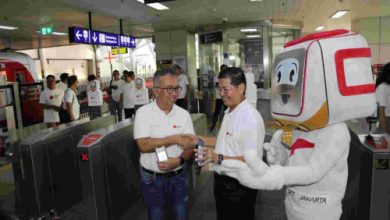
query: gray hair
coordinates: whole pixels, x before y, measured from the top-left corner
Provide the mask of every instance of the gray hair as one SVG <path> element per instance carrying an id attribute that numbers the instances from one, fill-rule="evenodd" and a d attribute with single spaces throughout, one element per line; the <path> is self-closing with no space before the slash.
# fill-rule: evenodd
<path id="1" fill-rule="evenodd" d="M 161 69 L 156 71 L 153 77 L 153 85 L 155 86 L 159 86 L 160 82 L 160 78 L 167 75 L 174 76 L 176 76 L 175 72 L 170 68 L 166 69 Z"/>

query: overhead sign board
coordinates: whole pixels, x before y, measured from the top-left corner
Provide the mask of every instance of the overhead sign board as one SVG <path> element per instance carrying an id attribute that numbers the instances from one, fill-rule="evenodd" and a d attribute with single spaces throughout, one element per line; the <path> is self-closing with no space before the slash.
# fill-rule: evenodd
<path id="1" fill-rule="evenodd" d="M 223 38 L 222 30 L 217 32 L 208 33 L 200 35 L 200 40 L 202 44 L 213 43 L 218 42 L 222 42 Z"/>
<path id="2" fill-rule="evenodd" d="M 126 47 L 122 47 L 120 48 L 112 48 L 111 51 L 112 55 L 124 54 L 128 54 L 126 53 L 128 52 Z"/>
<path id="3" fill-rule="evenodd" d="M 117 34 L 93 30 L 77 27 L 69 27 L 69 41 L 72 43 L 80 43 L 98 45 L 102 45 L 118 47 L 124 47 L 135 48 L 136 44 L 135 37 L 131 36 L 128 36 Z"/>

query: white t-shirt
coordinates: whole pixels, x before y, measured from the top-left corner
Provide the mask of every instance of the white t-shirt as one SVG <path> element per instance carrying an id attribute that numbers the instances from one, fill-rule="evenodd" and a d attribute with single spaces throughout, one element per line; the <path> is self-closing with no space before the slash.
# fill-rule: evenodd
<path id="1" fill-rule="evenodd" d="M 118 81 L 113 80 L 111 84 L 113 86 L 117 86 L 117 89 L 113 89 L 111 90 L 112 92 L 111 96 L 112 98 L 115 102 L 119 102 L 120 100 L 120 95 L 122 91 L 122 86 L 124 82 L 123 80 L 116 80 Z"/>
<path id="2" fill-rule="evenodd" d="M 121 92 L 123 95 L 123 108 L 128 109 L 134 108 L 135 102 L 135 98 L 133 94 L 135 86 L 135 85 L 134 81 L 129 82 L 131 83 L 125 82 L 123 83 L 121 88 Z"/>
<path id="3" fill-rule="evenodd" d="M 217 154 L 221 154 L 227 156 L 243 156 L 243 153 L 248 150 L 256 150 L 261 158 L 263 153 L 262 146 L 264 141 L 265 133 L 265 128 L 263 120 L 259 112 L 245 99 L 245 100 L 238 105 L 233 111 L 229 113 L 230 108 L 226 109 L 220 130 L 218 134 L 215 151 Z M 218 167 L 220 165 L 214 165 Z"/>
<path id="4" fill-rule="evenodd" d="M 135 103 L 133 104 L 137 105 L 141 105 L 148 104 L 149 102 L 149 98 L 148 89 L 146 88 L 142 88 L 140 89 L 134 88 L 132 94 L 133 92 Z"/>
<path id="5" fill-rule="evenodd" d="M 377 103 L 379 103 L 379 106 L 385 107 L 385 115 L 386 117 L 390 117 L 390 85 L 386 83 L 381 83 L 376 89 L 376 95 Z"/>
<path id="6" fill-rule="evenodd" d="M 80 115 L 80 106 L 76 93 L 70 88 L 66 90 L 64 96 L 64 102 L 67 102 L 72 103 L 72 109 L 73 115 L 76 120 L 79 119 Z M 65 109 L 66 109 L 66 104 L 65 107 L 64 105 Z"/>
<path id="7" fill-rule="evenodd" d="M 56 88 L 62 90 L 64 92 L 68 87 L 69 86 L 65 83 L 63 83 L 62 81 L 60 82 L 56 85 Z"/>
<path id="8" fill-rule="evenodd" d="M 134 139 L 147 138 L 145 137 L 156 138 L 161 138 L 178 134 L 194 134 L 194 130 L 192 120 L 189 113 L 185 110 L 175 105 L 174 104 L 171 113 L 167 114 L 159 108 L 155 101 L 151 103 L 143 106 L 137 111 L 134 126 Z M 146 169 L 158 172 L 164 172 L 158 169 L 156 153 L 152 152 L 150 153 L 141 153 L 140 164 Z M 174 144 L 175 145 L 165 146 L 167 151 L 168 157 L 179 157 L 183 150 L 178 145 Z"/>
<path id="9" fill-rule="evenodd" d="M 180 74 L 177 78 L 178 84 L 182 89 L 180 93 L 179 94 L 178 98 L 181 99 L 185 98 L 187 91 L 187 86 L 189 83 L 187 76 L 183 74 Z"/>
<path id="10" fill-rule="evenodd" d="M 64 94 L 62 90 L 57 88 L 53 90 L 52 90 L 48 88 L 41 92 L 40 99 L 39 103 L 49 105 L 59 106 L 61 105 Z M 44 122 L 46 123 L 59 122 L 60 120 L 58 111 L 56 111 L 52 109 L 44 109 Z"/>

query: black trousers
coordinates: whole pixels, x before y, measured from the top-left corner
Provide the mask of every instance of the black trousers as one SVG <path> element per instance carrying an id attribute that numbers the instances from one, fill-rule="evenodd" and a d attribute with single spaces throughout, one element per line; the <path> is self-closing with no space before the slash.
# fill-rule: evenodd
<path id="1" fill-rule="evenodd" d="M 65 110 L 61 108 L 59 111 L 60 123 L 63 124 L 69 123 L 71 121 L 68 113 L 67 110 Z"/>
<path id="2" fill-rule="evenodd" d="M 135 115 L 135 109 L 133 108 L 129 108 L 131 109 L 124 108 L 125 118 L 126 119 L 131 117 Z"/>
<path id="3" fill-rule="evenodd" d="M 187 110 L 187 102 L 184 98 L 182 99 L 177 99 L 176 103 L 175 104 L 184 109 Z"/>
<path id="4" fill-rule="evenodd" d="M 217 219 L 220 220 L 232 219 L 245 220 L 255 220 L 255 206 L 257 194 L 257 190 L 251 189 L 246 187 L 242 185 L 235 179 L 224 175 L 220 175 L 216 173 L 214 175 L 214 194 L 216 202 L 217 214 Z"/>
<path id="5" fill-rule="evenodd" d="M 221 109 L 222 109 L 222 105 L 224 110 L 227 108 L 224 104 L 222 99 L 216 99 L 215 104 L 215 109 L 214 109 L 212 125 L 210 129 L 211 130 L 213 130 L 215 127 L 219 117 Z"/>

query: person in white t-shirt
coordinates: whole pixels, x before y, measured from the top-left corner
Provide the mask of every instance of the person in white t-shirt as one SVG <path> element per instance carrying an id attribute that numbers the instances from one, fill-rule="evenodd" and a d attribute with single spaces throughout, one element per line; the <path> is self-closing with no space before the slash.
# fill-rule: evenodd
<path id="1" fill-rule="evenodd" d="M 387 63 L 383 68 L 378 77 L 376 83 L 376 97 L 379 108 L 379 124 L 381 129 L 389 134 L 390 134 L 390 63 Z"/>
<path id="2" fill-rule="evenodd" d="M 135 86 L 134 81 L 135 75 L 133 71 L 130 71 L 125 73 L 124 78 L 125 76 L 125 82 L 122 84 L 120 98 L 120 103 L 122 107 L 123 105 L 125 115 L 125 119 L 133 117 L 135 115 L 134 104 L 135 106 L 134 94 L 133 94 Z"/>
<path id="3" fill-rule="evenodd" d="M 221 172 L 221 166 L 222 161 L 228 159 L 232 160 L 247 161 L 253 158 L 261 158 L 263 152 L 262 148 L 265 136 L 265 128 L 263 120 L 260 114 L 249 102 L 245 97 L 246 81 L 244 73 L 242 69 L 234 67 L 230 67 L 220 72 L 218 89 L 224 103 L 228 108 L 225 113 L 217 138 L 213 137 L 201 137 L 207 146 L 215 146 L 215 149 L 207 147 L 200 152 L 196 149 L 197 155 L 202 154 L 206 163 L 210 162 L 214 164 L 214 194 L 216 202 L 217 214 L 217 219 L 244 219 L 249 220 L 255 218 L 255 206 L 257 191 L 243 185 L 237 180 Z"/>
<path id="4" fill-rule="evenodd" d="M 77 76 L 73 75 L 68 78 L 68 88 L 65 92 L 64 97 L 64 107 L 67 111 L 68 115 L 68 121 L 74 121 L 79 119 L 80 115 L 80 106 L 79 101 L 77 97 L 77 93 L 78 83 Z"/>
<path id="5" fill-rule="evenodd" d="M 149 103 L 149 97 L 148 90 L 145 86 L 144 81 L 142 78 L 137 78 L 135 81 L 135 87 L 133 91 L 133 94 L 135 102 L 135 106 L 134 107 L 136 112 L 141 106 L 142 106 Z"/>
<path id="6" fill-rule="evenodd" d="M 87 95 L 88 101 L 88 107 L 90 119 L 92 120 L 96 118 L 101 116 L 101 107 L 103 104 L 103 94 L 100 88 L 100 83 L 96 78 L 96 76 L 91 74 L 88 77 Z"/>
<path id="7" fill-rule="evenodd" d="M 67 80 L 69 76 L 69 74 L 67 73 L 62 73 L 60 76 L 60 81 L 56 86 L 57 89 L 61 89 L 64 92 L 68 87 Z"/>
<path id="8" fill-rule="evenodd" d="M 67 73 L 62 73 L 60 76 L 60 81 L 56 86 L 56 88 L 61 89 L 63 92 L 63 94 L 68 87 L 68 80 L 69 74 Z M 60 122 L 61 123 L 66 123 L 69 119 L 67 111 L 63 108 L 60 108 L 59 112 Z"/>
<path id="9" fill-rule="evenodd" d="M 58 125 L 60 121 L 59 112 L 64 93 L 61 89 L 56 88 L 56 86 L 55 77 L 52 75 L 48 75 L 46 78 L 47 88 L 41 92 L 40 99 L 39 103 L 40 103 L 44 110 L 44 123 L 47 123 L 48 127 L 54 127 Z"/>
<path id="10" fill-rule="evenodd" d="M 119 71 L 118 70 L 114 70 L 113 73 L 113 78 L 110 83 L 109 91 L 110 97 L 110 114 L 113 115 L 117 115 L 118 119 L 118 121 L 122 121 L 122 112 L 123 106 L 121 106 L 120 101 L 120 95 L 122 91 L 122 86 L 124 82 L 124 81 L 120 79 Z"/>
<path id="11" fill-rule="evenodd" d="M 175 73 L 177 76 L 178 85 L 181 87 L 181 91 L 180 92 L 177 100 L 175 104 L 181 107 L 186 110 L 187 110 L 188 99 L 189 85 L 188 77 L 184 74 L 183 73 L 183 69 L 178 65 L 173 65 L 172 69 Z"/>

